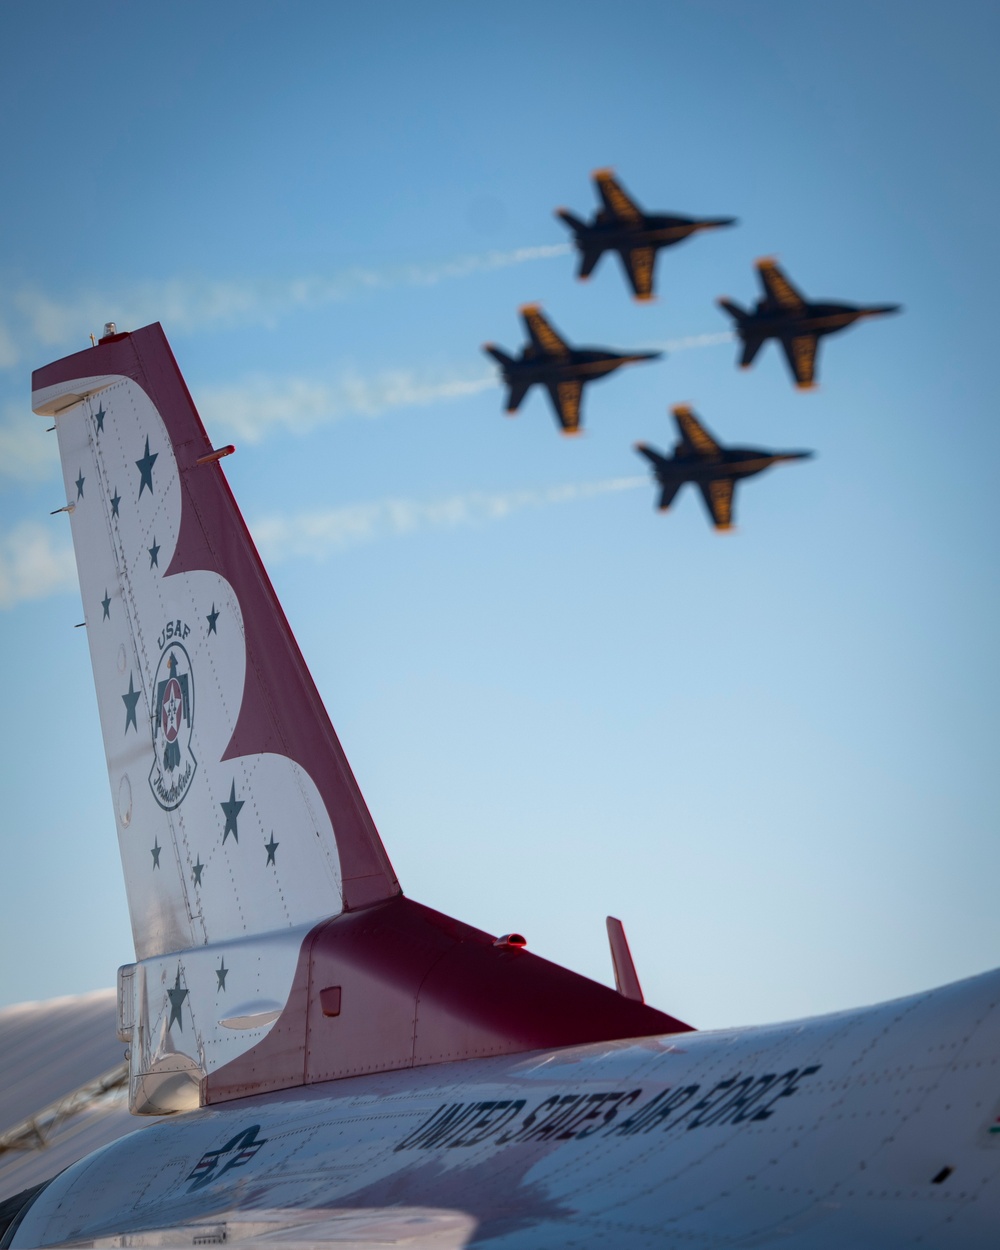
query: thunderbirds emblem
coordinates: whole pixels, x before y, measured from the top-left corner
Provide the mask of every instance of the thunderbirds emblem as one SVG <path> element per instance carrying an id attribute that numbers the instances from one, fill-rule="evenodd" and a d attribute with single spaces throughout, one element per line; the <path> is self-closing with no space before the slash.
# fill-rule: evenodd
<path id="1" fill-rule="evenodd" d="M 197 765 L 190 746 L 193 726 L 194 688 L 190 659 L 186 650 L 180 643 L 172 640 L 163 648 L 154 683 L 154 701 L 152 723 L 154 759 L 149 778 L 151 789 L 159 805 L 167 811 L 179 806 L 191 785 Z"/>

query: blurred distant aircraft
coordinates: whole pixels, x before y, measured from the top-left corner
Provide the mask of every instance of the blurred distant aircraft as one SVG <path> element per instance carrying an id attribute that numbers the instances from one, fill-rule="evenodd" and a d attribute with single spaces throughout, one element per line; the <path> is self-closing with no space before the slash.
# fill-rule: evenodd
<path id="1" fill-rule="evenodd" d="M 573 230 L 575 243 L 580 253 L 579 279 L 587 280 L 605 250 L 614 250 L 618 252 L 637 300 L 652 299 L 655 254 L 660 248 L 669 247 L 702 230 L 735 224 L 736 218 L 697 219 L 683 216 L 644 213 L 625 191 L 608 168 L 594 172 L 593 178 L 603 206 L 588 224 L 561 207 L 555 214 Z"/>
<path id="2" fill-rule="evenodd" d="M 538 304 L 527 304 L 520 309 L 530 341 L 524 347 L 519 358 L 512 358 L 493 344 L 485 344 L 482 348 L 500 364 L 504 381 L 510 389 L 505 410 L 510 414 L 516 412 L 530 387 L 537 383 L 545 386 L 550 396 L 563 434 L 579 433 L 581 396 L 584 384 L 606 375 L 626 364 L 655 359 L 664 354 L 660 352 L 619 353 L 593 347 L 573 348 L 564 341 L 542 314 Z"/>
<path id="3" fill-rule="evenodd" d="M 813 389 L 819 337 L 839 331 L 863 318 L 897 312 L 902 308 L 898 304 L 865 306 L 827 302 L 809 302 L 792 284 L 773 259 L 763 258 L 755 263 L 765 292 L 751 313 L 727 298 L 721 298 L 716 302 L 735 319 L 735 330 L 744 344 L 739 367 L 748 368 L 767 338 L 777 338 L 784 351 L 797 386 L 801 389 Z"/>
<path id="4" fill-rule="evenodd" d="M 715 528 L 721 531 L 731 529 L 733 522 L 733 496 L 737 481 L 761 472 L 776 463 L 808 458 L 813 452 L 772 452 L 754 448 L 724 447 L 708 432 L 689 406 L 678 405 L 671 408 L 678 427 L 679 437 L 672 457 L 666 457 L 641 442 L 634 449 L 650 461 L 661 490 L 657 507 L 662 511 L 667 510 L 682 485 L 690 481 L 698 486 Z"/>

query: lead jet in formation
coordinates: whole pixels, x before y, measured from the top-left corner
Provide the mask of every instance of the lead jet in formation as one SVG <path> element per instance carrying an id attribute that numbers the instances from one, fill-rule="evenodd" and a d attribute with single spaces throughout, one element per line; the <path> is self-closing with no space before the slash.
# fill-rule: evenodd
<path id="1" fill-rule="evenodd" d="M 566 343 L 542 314 L 538 304 L 527 304 L 520 309 L 529 338 L 518 358 L 512 358 L 494 344 L 484 344 L 483 349 L 499 363 L 504 381 L 509 389 L 506 410 L 509 415 L 516 412 L 531 386 L 541 384 L 547 389 L 563 434 L 576 434 L 580 430 L 582 389 L 586 383 L 602 377 L 627 364 L 656 359 L 662 352 L 617 353 L 605 349 L 589 347 L 574 348 Z"/>
<path id="2" fill-rule="evenodd" d="M 716 301 L 735 321 L 735 330 L 742 342 L 743 348 L 739 364 L 741 368 L 748 368 L 767 339 L 774 337 L 780 342 L 797 386 L 801 389 L 812 389 L 815 384 L 818 338 L 844 329 L 860 319 L 901 311 L 899 304 L 863 306 L 841 303 L 807 301 L 772 259 L 764 258 L 755 263 L 765 292 L 751 312 L 724 297 Z"/>
<path id="3" fill-rule="evenodd" d="M 580 255 L 579 280 L 588 279 L 605 250 L 618 251 L 627 277 L 637 300 L 650 300 L 653 295 L 654 263 L 657 250 L 678 243 L 699 231 L 735 224 L 736 218 L 699 219 L 683 216 L 645 213 L 625 191 L 609 169 L 594 172 L 595 186 L 603 206 L 588 224 L 565 209 L 556 209 L 556 215 L 572 229 Z"/>
<path id="4" fill-rule="evenodd" d="M 678 405 L 671 408 L 680 434 L 670 458 L 641 443 L 635 445 L 635 450 L 649 460 L 661 489 L 658 505 L 659 510 L 666 511 L 683 485 L 691 481 L 698 486 L 715 529 L 722 531 L 732 529 L 735 486 L 738 480 L 760 473 L 775 463 L 804 459 L 813 456 L 811 451 L 773 452 L 754 448 L 724 447 L 710 434 L 687 405 Z"/>

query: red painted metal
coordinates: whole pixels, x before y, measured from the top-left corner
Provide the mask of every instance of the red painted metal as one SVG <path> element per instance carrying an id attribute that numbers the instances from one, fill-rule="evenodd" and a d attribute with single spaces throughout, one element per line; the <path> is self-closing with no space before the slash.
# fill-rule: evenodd
<path id="1" fill-rule="evenodd" d="M 382 1071 L 553 1047 L 691 1031 L 689 1025 L 520 948 L 496 947 L 492 936 L 401 896 L 383 903 L 332 918 L 314 929 L 304 943 L 288 1004 L 266 1037 L 251 1050 L 209 1075 L 202 1083 L 202 1103 L 217 1103 L 260 1092 Z M 341 1013 L 332 1019 L 323 1013 L 322 989 L 342 986 Z"/>

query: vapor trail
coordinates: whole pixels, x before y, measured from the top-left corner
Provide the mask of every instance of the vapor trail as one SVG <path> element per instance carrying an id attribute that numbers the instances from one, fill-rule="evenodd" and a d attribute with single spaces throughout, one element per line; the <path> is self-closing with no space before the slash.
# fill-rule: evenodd
<path id="1" fill-rule="evenodd" d="M 58 346 L 74 342 L 83 346 L 90 331 L 97 331 L 111 318 L 122 328 L 132 328 L 160 319 L 176 332 L 192 332 L 211 326 L 261 325 L 274 326 L 286 315 L 336 302 L 347 302 L 368 290 L 431 285 L 566 254 L 571 247 L 564 243 L 466 255 L 440 262 L 371 268 L 355 266 L 331 275 L 306 275 L 284 279 L 233 281 L 193 278 L 177 278 L 116 290 L 92 291 L 71 296 L 53 295 L 35 287 L 25 287 L 0 301 L 0 342 L 0 368 L 13 366 L 27 348 Z"/>
<path id="2" fill-rule="evenodd" d="M 395 498 L 297 514 L 262 516 L 249 526 L 264 559 L 276 562 L 298 558 L 324 559 L 334 552 L 381 539 L 398 537 L 426 529 L 447 529 L 502 520 L 519 510 L 577 501 L 649 485 L 645 475 L 498 493 L 470 492 L 435 501 L 425 502 Z"/>

